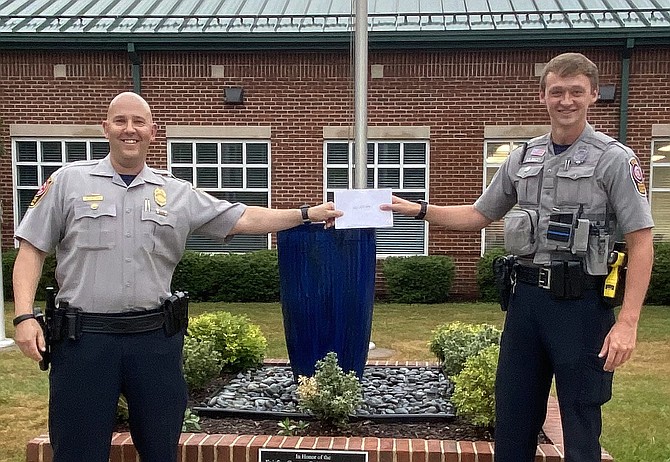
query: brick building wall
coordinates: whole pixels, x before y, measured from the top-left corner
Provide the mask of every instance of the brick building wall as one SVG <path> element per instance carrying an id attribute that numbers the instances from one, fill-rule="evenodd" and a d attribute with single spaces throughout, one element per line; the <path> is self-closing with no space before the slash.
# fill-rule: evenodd
<path id="1" fill-rule="evenodd" d="M 272 207 L 295 207 L 304 202 L 316 203 L 323 200 L 323 126 L 353 125 L 353 60 L 347 51 L 301 52 L 292 51 L 283 53 L 173 52 L 142 53 L 142 94 L 150 104 L 159 127 L 157 140 L 150 152 L 148 162 L 157 167 L 167 166 L 165 125 L 272 125 Z M 369 64 L 383 66 L 383 77 L 368 80 L 368 117 L 370 126 L 430 126 L 430 202 L 438 204 L 465 204 L 473 202 L 482 190 L 484 126 L 549 124 L 545 109 L 539 102 L 535 66 L 564 50 L 554 49 L 506 50 L 370 51 Z M 98 124 L 104 118 L 108 102 L 119 92 L 132 89 L 131 65 L 125 52 L 0 52 L 0 135 L 4 152 L 0 159 L 0 198 L 3 204 L 2 247 L 13 247 L 12 172 L 9 132 L 9 124 Z M 631 61 L 628 144 L 638 153 L 646 173 L 649 169 L 652 124 L 670 123 L 670 49 L 634 49 Z M 429 254 L 449 254 L 457 261 L 457 276 L 453 290 L 455 296 L 469 298 L 476 296 L 475 267 L 481 248 L 480 233 L 453 233 L 430 227 Z M 601 83 L 617 84 L 616 102 L 596 105 L 590 112 L 590 123 L 616 138 L 619 128 L 619 111 L 622 67 L 620 51 L 613 49 L 580 49 L 600 67 Z M 243 86 L 245 95 L 245 105 L 225 105 L 222 98 L 224 87 Z M 66 66 L 66 77 L 54 77 L 54 64 Z M 223 66 L 223 77 L 212 78 L 212 65 Z"/>

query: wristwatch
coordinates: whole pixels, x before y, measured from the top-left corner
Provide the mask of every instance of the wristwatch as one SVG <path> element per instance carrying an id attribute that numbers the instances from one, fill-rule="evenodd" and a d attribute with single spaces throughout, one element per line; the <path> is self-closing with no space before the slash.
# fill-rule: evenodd
<path id="1" fill-rule="evenodd" d="M 417 220 L 422 220 L 425 218 L 427 210 L 428 202 L 424 200 L 419 200 L 415 201 L 421 206 L 419 213 L 414 217 Z"/>
<path id="2" fill-rule="evenodd" d="M 309 224 L 313 221 L 309 218 L 308 211 L 310 207 L 310 206 L 306 204 L 299 207 L 301 212 L 303 224 Z"/>
<path id="3" fill-rule="evenodd" d="M 32 313 L 29 313 L 25 314 L 19 315 L 14 318 L 12 322 L 14 327 L 15 327 L 22 322 L 29 319 L 35 319 L 35 315 Z"/>

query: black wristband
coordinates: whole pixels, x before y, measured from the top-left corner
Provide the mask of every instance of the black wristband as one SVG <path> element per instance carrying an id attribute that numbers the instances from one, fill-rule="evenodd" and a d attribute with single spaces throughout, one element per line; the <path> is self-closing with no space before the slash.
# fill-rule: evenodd
<path id="1" fill-rule="evenodd" d="M 300 206 L 300 208 L 303 224 L 309 224 L 312 222 L 311 221 L 308 214 L 308 210 L 310 206 L 305 204 L 305 205 Z"/>
<path id="2" fill-rule="evenodd" d="M 414 218 L 418 220 L 422 220 L 425 218 L 427 210 L 428 202 L 424 200 L 417 200 L 416 202 L 420 204 L 421 207 L 419 212 Z"/>
<path id="3" fill-rule="evenodd" d="M 35 315 L 32 313 L 29 313 L 25 314 L 19 315 L 14 318 L 12 322 L 15 327 L 22 322 L 29 319 L 35 319 Z"/>

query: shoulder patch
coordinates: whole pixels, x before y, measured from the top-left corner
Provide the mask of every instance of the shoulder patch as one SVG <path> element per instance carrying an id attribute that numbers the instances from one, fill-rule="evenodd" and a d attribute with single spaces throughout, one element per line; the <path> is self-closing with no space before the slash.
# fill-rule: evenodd
<path id="1" fill-rule="evenodd" d="M 49 177 L 45 183 L 41 186 L 32 200 L 29 206 L 29 208 L 31 208 L 35 207 L 46 194 L 50 188 L 50 187 L 53 183 L 52 177 Z"/>
<path id="2" fill-rule="evenodd" d="M 642 196 L 646 197 L 646 187 L 644 183 L 644 177 L 643 172 L 640 166 L 637 158 L 633 157 L 629 159 L 629 167 L 631 179 L 638 193 Z"/>

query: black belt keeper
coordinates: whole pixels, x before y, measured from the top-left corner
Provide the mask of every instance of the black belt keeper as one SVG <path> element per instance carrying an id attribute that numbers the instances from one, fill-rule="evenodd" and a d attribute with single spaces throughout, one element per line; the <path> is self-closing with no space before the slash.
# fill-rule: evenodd
<path id="1" fill-rule="evenodd" d="M 516 281 L 520 283 L 528 284 L 551 290 L 551 286 L 556 280 L 557 275 L 553 274 L 551 268 L 547 267 L 534 267 L 517 265 L 516 270 Z M 603 276 L 592 276 L 581 271 L 580 277 L 582 289 L 586 290 L 601 289 L 603 282 Z"/>
<path id="2" fill-rule="evenodd" d="M 81 331 L 91 333 L 124 334 L 131 334 L 147 332 L 162 328 L 164 324 L 164 320 L 163 309 L 159 309 L 118 313 L 80 313 L 79 317 L 81 325 Z"/>

